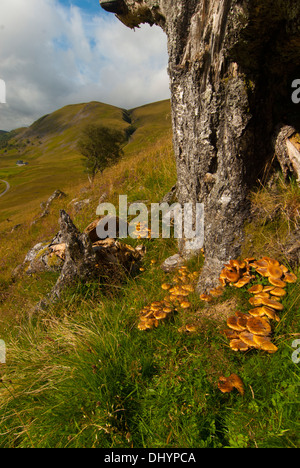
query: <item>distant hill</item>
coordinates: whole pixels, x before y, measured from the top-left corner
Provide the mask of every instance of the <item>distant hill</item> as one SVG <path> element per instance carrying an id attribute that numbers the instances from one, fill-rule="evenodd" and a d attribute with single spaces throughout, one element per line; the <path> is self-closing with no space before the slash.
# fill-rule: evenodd
<path id="1" fill-rule="evenodd" d="M 9 181 L 12 189 L 0 200 L 0 220 L 11 215 L 12 208 L 17 212 L 22 204 L 47 198 L 56 189 L 67 190 L 68 185 L 87 180 L 83 167 L 82 158 L 77 149 L 77 143 L 83 129 L 90 124 L 97 124 L 124 131 L 127 136 L 128 142 L 124 149 L 125 157 L 142 149 L 171 129 L 170 102 L 167 100 L 128 110 L 97 102 L 84 103 L 66 106 L 50 114 L 43 116 L 27 128 L 21 128 L 8 132 L 0 132 L 0 179 Z M 29 163 L 27 167 L 16 167 L 17 160 L 23 160 Z"/>

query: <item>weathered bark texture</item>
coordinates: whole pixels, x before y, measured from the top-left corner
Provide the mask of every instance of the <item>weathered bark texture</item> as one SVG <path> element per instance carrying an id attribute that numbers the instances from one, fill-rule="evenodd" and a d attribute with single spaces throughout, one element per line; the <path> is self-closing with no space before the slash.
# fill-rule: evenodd
<path id="1" fill-rule="evenodd" d="M 291 100 L 291 83 L 297 76 L 297 66 L 300 62 L 300 1 L 291 0 L 100 0 L 101 5 L 109 11 L 117 13 L 120 20 L 129 27 L 135 27 L 144 22 L 161 26 L 168 36 L 169 64 L 175 152 L 178 176 L 177 191 L 179 202 L 203 202 L 205 207 L 205 264 L 199 284 L 201 289 L 208 289 L 214 285 L 223 263 L 239 255 L 243 237 L 243 224 L 249 213 L 248 192 L 262 172 L 268 158 L 274 155 L 274 132 L 279 123 L 297 126 L 297 111 Z M 187 254 L 184 239 L 179 245 L 181 254 Z"/>

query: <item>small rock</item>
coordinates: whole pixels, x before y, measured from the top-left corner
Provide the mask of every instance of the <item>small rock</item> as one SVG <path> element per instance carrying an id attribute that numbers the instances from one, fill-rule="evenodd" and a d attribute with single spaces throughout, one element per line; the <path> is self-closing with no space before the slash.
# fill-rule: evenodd
<path id="1" fill-rule="evenodd" d="M 180 254 L 176 254 L 166 259 L 161 266 L 161 269 L 166 272 L 170 272 L 183 265 L 185 262 L 184 258 L 179 255 Z"/>
<path id="2" fill-rule="evenodd" d="M 90 204 L 91 200 L 89 199 L 84 199 L 86 200 L 81 200 L 73 204 L 75 212 L 76 213 L 80 212 L 83 208 Z"/>

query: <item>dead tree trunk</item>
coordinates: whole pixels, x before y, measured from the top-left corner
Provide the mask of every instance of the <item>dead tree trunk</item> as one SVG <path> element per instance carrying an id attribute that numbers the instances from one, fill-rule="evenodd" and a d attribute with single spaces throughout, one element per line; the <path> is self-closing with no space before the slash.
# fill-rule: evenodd
<path id="1" fill-rule="evenodd" d="M 291 0 L 100 0 L 101 5 L 108 11 L 115 12 L 120 20 L 129 27 L 135 27 L 144 22 L 161 26 L 168 36 L 169 66 L 175 152 L 178 176 L 177 192 L 181 203 L 190 202 L 203 202 L 205 209 L 205 263 L 199 284 L 202 291 L 214 286 L 223 263 L 239 255 L 243 237 L 243 225 L 249 214 L 248 192 L 259 177 L 268 159 L 274 155 L 273 134 L 279 124 L 298 126 L 296 107 L 291 100 L 291 82 L 298 77 L 297 66 L 300 62 L 300 2 Z M 179 244 L 180 252 L 187 255 L 184 238 Z"/>

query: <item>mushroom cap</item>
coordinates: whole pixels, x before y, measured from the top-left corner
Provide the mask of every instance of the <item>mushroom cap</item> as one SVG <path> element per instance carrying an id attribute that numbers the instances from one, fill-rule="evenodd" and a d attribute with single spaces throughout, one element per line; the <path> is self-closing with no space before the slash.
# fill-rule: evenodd
<path id="1" fill-rule="evenodd" d="M 238 390 L 238 392 L 242 395 L 244 395 L 244 386 L 242 381 L 239 376 L 236 375 L 236 374 L 232 374 L 228 377 L 220 376 L 219 378 L 218 387 L 222 393 L 230 393 L 234 388 Z"/>
<path id="2" fill-rule="evenodd" d="M 288 268 L 284 265 L 282 263 L 280 266 L 281 270 L 282 268 L 283 273 L 285 273 L 289 272 Z"/>
<path id="3" fill-rule="evenodd" d="M 269 276 L 268 273 L 268 268 L 266 267 L 258 267 L 256 270 L 260 275 L 265 277 Z"/>
<path id="4" fill-rule="evenodd" d="M 270 294 L 267 292 L 261 292 L 255 295 L 256 298 L 268 298 L 266 299 L 270 298 Z"/>
<path id="5" fill-rule="evenodd" d="M 279 297 L 282 297 L 286 295 L 286 291 L 284 289 L 280 288 L 275 288 L 271 291 L 271 295 Z"/>
<path id="6" fill-rule="evenodd" d="M 138 329 L 142 331 L 147 330 L 145 329 L 149 329 L 148 328 L 145 323 L 141 322 L 138 324 Z"/>
<path id="7" fill-rule="evenodd" d="M 219 278 L 219 282 L 221 283 L 221 287 L 225 287 L 226 285 L 226 280 L 222 278 Z"/>
<path id="8" fill-rule="evenodd" d="M 219 278 L 221 279 L 225 279 L 225 280 L 227 279 L 227 275 L 226 274 L 227 270 L 224 268 L 223 268 L 220 274 Z"/>
<path id="9" fill-rule="evenodd" d="M 172 293 L 169 297 L 169 301 L 173 302 L 171 303 L 177 302 L 177 296 L 173 294 Z"/>
<path id="10" fill-rule="evenodd" d="M 228 328 L 230 329 L 226 329 L 222 331 L 222 335 L 223 333 L 229 340 L 233 339 L 237 339 L 239 336 L 239 334 L 235 330 Z"/>
<path id="11" fill-rule="evenodd" d="M 239 337 L 246 345 L 250 347 L 254 347 L 257 348 L 258 346 L 254 340 L 254 335 L 248 331 L 243 331 L 245 332 L 240 333 Z"/>
<path id="12" fill-rule="evenodd" d="M 286 282 L 280 279 L 276 279 L 276 278 L 269 277 L 269 281 L 273 286 L 282 288 L 286 287 Z"/>
<path id="13" fill-rule="evenodd" d="M 186 331 L 192 333 L 197 331 L 197 326 L 193 324 L 186 324 Z"/>
<path id="14" fill-rule="evenodd" d="M 263 298 L 254 296 L 255 297 L 250 298 L 249 301 L 250 304 L 255 307 L 259 306 L 263 304 Z"/>
<path id="15" fill-rule="evenodd" d="M 263 286 L 261 284 L 257 284 L 253 286 L 248 289 L 248 292 L 253 294 L 257 294 L 263 291 Z"/>
<path id="16" fill-rule="evenodd" d="M 262 261 L 263 260 L 266 260 L 269 265 L 275 266 L 279 267 L 280 265 L 279 261 L 275 259 L 267 257 L 263 257 Z"/>
<path id="17" fill-rule="evenodd" d="M 171 288 L 171 284 L 167 283 L 163 283 L 161 286 L 162 289 L 165 290 L 169 290 Z"/>
<path id="18" fill-rule="evenodd" d="M 262 299 L 262 304 L 268 307 L 278 310 L 283 310 L 284 308 L 284 306 L 279 302 L 275 300 L 269 299 Z"/>
<path id="19" fill-rule="evenodd" d="M 153 313 L 155 314 L 153 314 L 156 319 L 159 320 L 165 319 L 167 317 L 167 313 L 165 313 L 165 312 L 161 310 L 158 310 Z"/>
<path id="20" fill-rule="evenodd" d="M 233 373 L 232 373 L 229 378 L 233 386 L 238 390 L 241 395 L 244 395 L 244 386 L 242 381 L 240 377 L 237 375 Z"/>
<path id="21" fill-rule="evenodd" d="M 293 273 L 285 273 L 284 277 L 284 281 L 286 281 L 288 283 L 295 283 L 297 280 L 297 276 Z"/>
<path id="22" fill-rule="evenodd" d="M 276 279 L 280 279 L 283 275 L 283 273 L 282 269 L 278 266 L 270 264 L 269 265 L 267 269 L 268 271 L 268 276 Z"/>
<path id="23" fill-rule="evenodd" d="M 230 282 L 235 283 L 239 280 L 240 276 L 240 274 L 236 272 L 232 271 L 230 271 L 226 270 L 226 279 Z"/>
<path id="24" fill-rule="evenodd" d="M 227 326 L 232 329 L 236 331 L 241 331 L 245 330 L 245 326 L 243 326 L 243 322 L 239 323 L 238 321 L 240 318 L 241 317 L 233 316 L 229 316 L 227 320 Z"/>
<path id="25" fill-rule="evenodd" d="M 271 341 L 269 337 L 263 336 L 254 335 L 253 337 L 255 342 L 259 348 L 270 353 L 275 353 L 278 349 Z"/>
<path id="26" fill-rule="evenodd" d="M 163 310 L 164 313 L 168 314 L 172 312 L 173 310 L 173 308 L 169 307 L 164 307 Z"/>
<path id="27" fill-rule="evenodd" d="M 216 289 L 218 288 L 214 288 L 210 290 L 209 294 L 213 297 L 218 297 L 222 295 L 224 293 L 218 290 Z"/>
<path id="28" fill-rule="evenodd" d="M 162 302 L 158 302 L 160 303 L 152 303 L 150 306 L 150 310 L 156 310 L 160 308 L 161 308 L 162 304 Z"/>
<path id="29" fill-rule="evenodd" d="M 141 315 L 139 319 L 140 319 L 140 322 L 147 322 L 149 318 L 150 317 L 148 317 L 145 315 Z"/>
<path id="30" fill-rule="evenodd" d="M 240 261 L 236 259 L 237 260 L 230 260 L 230 265 L 238 270 L 243 269 L 247 266 L 246 265 L 245 261 Z"/>
<path id="31" fill-rule="evenodd" d="M 222 296 L 224 292 L 224 290 L 223 286 L 218 286 L 218 287 L 211 289 L 209 293 L 211 296 L 216 297 Z"/>
<path id="32" fill-rule="evenodd" d="M 243 352 L 248 350 L 249 349 L 248 345 L 241 340 L 239 339 L 232 339 L 230 342 L 230 348 L 234 351 L 241 351 Z"/>
<path id="33" fill-rule="evenodd" d="M 212 300 L 213 299 L 211 295 L 207 294 L 202 294 L 201 293 L 200 298 L 202 301 L 211 302 Z"/>
<path id="34" fill-rule="evenodd" d="M 266 286 L 264 287 L 262 292 L 269 292 L 273 290 L 274 288 L 274 286 L 272 285 L 268 285 L 270 286 Z"/>
<path id="35" fill-rule="evenodd" d="M 186 284 L 182 286 L 182 289 L 188 291 L 190 293 L 194 292 L 195 290 L 194 286 L 191 284 Z"/>
<path id="36" fill-rule="evenodd" d="M 186 309 L 191 307 L 191 303 L 188 301 L 184 301 L 180 303 L 181 308 Z"/>
<path id="37" fill-rule="evenodd" d="M 250 317 L 247 322 L 247 329 L 252 333 L 255 335 L 266 336 L 270 334 L 271 332 L 271 327 L 269 323 L 266 318 L 260 317 Z"/>
<path id="38" fill-rule="evenodd" d="M 263 309 L 262 307 L 259 307 L 249 310 L 249 314 L 255 317 L 260 317 L 266 314 L 264 312 L 262 309 Z"/>
<path id="39" fill-rule="evenodd" d="M 183 286 L 178 292 L 178 295 L 186 297 L 187 296 L 191 293 L 190 292 L 184 289 L 183 290 Z"/>
<path id="40" fill-rule="evenodd" d="M 238 288 L 241 288 L 247 284 L 251 281 L 251 277 L 247 276 L 245 276 L 241 278 L 235 283 L 234 282 L 234 286 Z"/>
<path id="41" fill-rule="evenodd" d="M 148 318 L 153 318 L 153 313 L 154 311 L 150 309 L 149 312 L 146 313 L 145 317 Z"/>
<path id="42" fill-rule="evenodd" d="M 243 260 L 246 262 L 247 266 L 248 265 L 256 260 L 255 259 L 254 257 L 248 257 Z"/>
<path id="43" fill-rule="evenodd" d="M 237 323 L 237 324 L 244 329 L 246 329 L 246 327 L 249 316 L 245 314 L 242 315 L 244 316 L 238 316 Z"/>
<path id="44" fill-rule="evenodd" d="M 255 262 L 257 267 L 262 268 L 268 267 L 269 263 L 267 259 L 266 258 L 266 257 L 263 259 L 258 260 Z"/>
<path id="45" fill-rule="evenodd" d="M 264 314 L 265 315 L 269 318 L 278 322 L 280 321 L 280 320 L 279 316 L 275 313 L 274 309 L 271 308 L 266 306 L 262 306 L 261 308 Z"/>
<path id="46" fill-rule="evenodd" d="M 229 393 L 233 391 L 234 387 L 233 385 L 228 378 L 221 376 L 219 379 L 218 386 L 219 390 L 223 393 Z"/>

